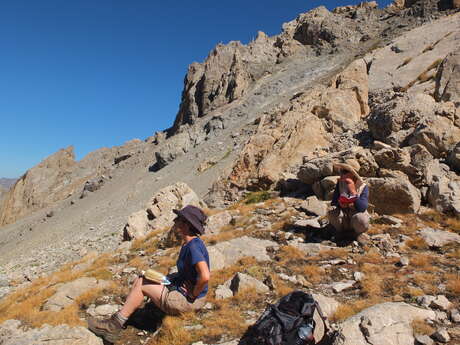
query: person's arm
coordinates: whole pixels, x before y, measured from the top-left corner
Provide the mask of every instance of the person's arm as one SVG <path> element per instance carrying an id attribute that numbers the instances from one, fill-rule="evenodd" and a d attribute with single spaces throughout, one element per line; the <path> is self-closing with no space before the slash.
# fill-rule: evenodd
<path id="1" fill-rule="evenodd" d="M 365 186 L 361 194 L 357 200 L 354 203 L 355 210 L 359 212 L 363 212 L 367 209 L 368 205 L 368 201 L 369 191 L 368 186 Z"/>
<path id="2" fill-rule="evenodd" d="M 210 277 L 210 272 L 207 264 L 206 261 L 199 261 L 195 266 L 196 269 L 198 274 L 198 278 L 192 292 L 192 298 L 197 298 L 203 290 L 209 281 Z"/>

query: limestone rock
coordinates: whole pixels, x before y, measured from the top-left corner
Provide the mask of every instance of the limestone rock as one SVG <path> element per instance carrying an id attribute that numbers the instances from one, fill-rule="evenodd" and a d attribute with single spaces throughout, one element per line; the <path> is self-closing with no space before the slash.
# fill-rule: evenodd
<path id="1" fill-rule="evenodd" d="M 439 295 L 430 303 L 430 307 L 442 310 L 443 311 L 447 311 L 452 307 L 452 303 L 443 295 Z"/>
<path id="2" fill-rule="evenodd" d="M 460 235 L 456 234 L 456 233 L 428 228 L 424 228 L 419 231 L 420 235 L 430 247 L 441 247 L 450 243 L 460 243 Z"/>
<path id="3" fill-rule="evenodd" d="M 389 178 L 369 178 L 367 181 L 370 191 L 369 196 L 369 202 L 375 205 L 375 211 L 378 213 L 388 214 L 401 213 L 415 213 L 419 210 L 421 194 L 419 190 L 414 187 L 407 179 Z"/>
<path id="4" fill-rule="evenodd" d="M 442 176 L 435 181 L 430 187 L 428 191 L 427 198 L 431 206 L 437 210 L 441 212 L 448 213 L 455 215 L 460 215 L 460 179 L 456 176 L 451 178 L 447 176 Z"/>
<path id="5" fill-rule="evenodd" d="M 301 209 L 305 210 L 307 213 L 318 216 L 325 216 L 327 213 L 327 204 L 318 200 L 319 199 L 314 196 L 310 197 L 308 197 L 301 205 Z"/>
<path id="6" fill-rule="evenodd" d="M 437 72 L 436 79 L 436 85 L 435 96 L 438 101 L 450 101 L 454 102 L 457 106 L 460 105 L 460 50 L 457 46 L 457 49 L 449 54 L 443 61 L 439 67 Z"/>
<path id="7" fill-rule="evenodd" d="M 416 319 L 429 319 L 434 320 L 436 316 L 434 311 L 419 308 L 411 306 L 405 303 L 382 303 L 366 309 L 346 320 L 340 326 L 340 331 L 343 337 L 343 341 L 335 344 L 348 345 L 366 345 L 370 344 L 389 345 L 414 345 L 414 339 L 411 322 Z"/>
<path id="8" fill-rule="evenodd" d="M 72 190 L 69 185 L 72 170 L 75 164 L 73 147 L 71 146 L 50 156 L 34 167 L 30 169 L 16 182 L 7 195 L 3 203 L 0 212 L 0 225 L 8 224 L 13 222 L 17 219 L 31 212 L 44 207 L 61 198 L 68 195 Z"/>
<path id="9" fill-rule="evenodd" d="M 205 233 L 208 234 L 216 234 L 220 232 L 221 228 L 229 224 L 232 220 L 232 214 L 228 211 L 223 211 L 208 217 L 205 226 Z"/>
<path id="10" fill-rule="evenodd" d="M 143 210 L 134 213 L 129 216 L 127 223 L 124 229 L 123 237 L 128 240 L 141 238 L 146 236 L 149 230 L 149 222 L 147 212 Z"/>
<path id="11" fill-rule="evenodd" d="M 264 293 L 269 291 L 269 287 L 255 278 L 243 273 L 238 272 L 232 279 L 230 284 L 230 288 L 233 292 L 235 294 L 242 290 L 247 289 L 253 288 L 260 293 Z"/>
<path id="12" fill-rule="evenodd" d="M 399 146 L 407 141 L 411 144 L 422 144 L 434 157 L 438 158 L 451 149 L 460 140 L 460 130 L 457 126 L 455 121 L 456 111 L 453 104 L 443 103 L 436 103 L 434 99 L 428 95 L 420 93 L 412 95 L 402 94 L 384 95 L 385 100 L 376 104 L 367 120 L 371 133 L 375 138 L 395 147 Z"/>
<path id="13" fill-rule="evenodd" d="M 267 247 L 271 247 L 278 248 L 278 244 L 272 241 L 256 239 L 250 237 L 244 236 L 242 237 L 219 243 L 213 246 L 208 247 L 208 251 L 211 264 L 211 270 L 218 270 L 234 264 L 240 259 L 244 257 L 253 257 L 258 261 L 269 261 L 270 259 L 267 253 Z"/>
<path id="14" fill-rule="evenodd" d="M 434 82 L 429 80 L 424 83 L 418 81 L 417 78 L 423 73 L 427 71 L 436 72 L 436 65 L 430 66 L 436 61 L 444 58 L 458 47 L 459 32 L 458 27 L 458 23 L 460 16 L 457 14 L 452 16 L 447 16 L 431 23 L 413 29 L 399 36 L 391 44 L 370 53 L 364 58 L 368 61 L 372 61 L 369 71 L 369 88 L 372 92 L 377 89 L 390 89 L 394 87 L 399 88 L 410 86 L 411 82 L 415 82 L 413 86 L 409 88 L 409 92 L 414 88 L 421 86 L 427 88 L 427 84 L 433 84 L 428 87 L 434 91 Z M 425 11 L 429 10 L 426 2 L 409 0 L 397 0 L 400 2 L 413 4 L 418 3 L 423 6 Z M 396 46 L 399 50 L 397 52 L 391 48 Z"/>
<path id="15" fill-rule="evenodd" d="M 333 298 L 325 296 L 320 294 L 312 293 L 313 298 L 317 301 L 321 309 L 321 310 L 326 317 L 330 319 L 333 316 L 337 309 L 340 305 L 340 303 Z"/>
<path id="16" fill-rule="evenodd" d="M 58 311 L 67 306 L 73 303 L 76 298 L 88 290 L 102 288 L 106 287 L 110 283 L 102 280 L 98 281 L 96 278 L 88 277 L 83 277 L 71 282 L 60 285 L 57 290 L 56 293 L 47 300 L 43 307 L 43 310 Z"/>
<path id="17" fill-rule="evenodd" d="M 224 285 L 220 285 L 216 288 L 215 293 L 215 298 L 219 300 L 220 299 L 224 299 L 228 298 L 233 297 L 233 292 L 228 286 Z"/>
<path id="18" fill-rule="evenodd" d="M 24 328 L 20 321 L 16 320 L 8 320 L 0 324 L 0 337 L 2 345 L 23 345 L 27 344 L 42 345 L 102 345 L 103 343 L 102 339 L 93 334 L 86 327 L 71 327 L 67 325 L 51 326 L 45 325 L 40 328 Z"/>
<path id="19" fill-rule="evenodd" d="M 130 240 L 145 237 L 150 229 L 166 229 L 172 226 L 176 214 L 172 211 L 175 209 L 180 209 L 188 205 L 192 205 L 203 208 L 206 205 L 188 185 L 182 182 L 177 182 L 176 184 L 165 187 L 159 190 L 150 200 L 147 204 L 145 210 L 141 210 L 134 213 L 128 218 L 128 222 L 123 231 L 123 236 L 125 240 Z M 174 242 L 174 235 L 171 230 L 166 237 L 166 245 L 172 245 L 167 242 Z"/>

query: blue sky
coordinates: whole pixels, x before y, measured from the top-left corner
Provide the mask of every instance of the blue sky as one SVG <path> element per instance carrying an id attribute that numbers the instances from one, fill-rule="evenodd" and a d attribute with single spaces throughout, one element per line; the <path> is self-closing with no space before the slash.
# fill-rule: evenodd
<path id="1" fill-rule="evenodd" d="M 202 62 L 216 43 L 237 40 L 246 43 L 255 37 L 258 29 L 272 36 L 280 32 L 282 23 L 294 19 L 298 14 L 320 5 L 332 8 L 359 2 L 354 0 L 342 1 L 245 1 L 235 0 L 230 2 L 208 1 L 98 0 L 63 1 L 59 0 L 0 1 L 0 177 L 17 177 L 49 155 L 64 147 L 74 145 L 77 159 L 98 148 L 119 145 L 133 138 L 145 139 L 156 131 L 167 128 L 172 124 L 178 109 L 187 66 L 194 61 Z M 390 0 L 379 1 L 380 6 L 387 6 Z"/>

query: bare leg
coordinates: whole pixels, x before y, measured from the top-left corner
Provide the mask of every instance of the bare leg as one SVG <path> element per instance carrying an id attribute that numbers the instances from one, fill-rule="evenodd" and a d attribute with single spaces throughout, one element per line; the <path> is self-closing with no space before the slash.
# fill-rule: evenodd
<path id="1" fill-rule="evenodd" d="M 124 317 L 129 318 L 130 315 L 142 304 L 144 295 L 142 291 L 143 281 L 143 277 L 138 277 L 135 281 L 121 310 L 120 309 L 120 314 Z"/>
<path id="2" fill-rule="evenodd" d="M 150 298 L 158 308 L 162 309 L 161 302 L 162 294 L 168 292 L 164 290 L 167 288 L 163 285 L 157 284 L 145 284 L 143 285 L 142 286 L 142 293 Z"/>

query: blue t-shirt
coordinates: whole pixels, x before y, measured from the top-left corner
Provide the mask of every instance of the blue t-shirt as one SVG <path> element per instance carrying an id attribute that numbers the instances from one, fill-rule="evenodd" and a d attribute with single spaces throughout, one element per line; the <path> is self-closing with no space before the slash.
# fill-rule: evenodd
<path id="1" fill-rule="evenodd" d="M 182 247 L 176 264 L 178 269 L 178 276 L 175 282 L 176 286 L 179 287 L 186 281 L 191 282 L 192 286 L 195 286 L 198 278 L 198 273 L 195 267 L 196 264 L 201 261 L 205 261 L 210 269 L 209 258 L 208 252 L 203 242 L 200 238 L 194 238 Z M 208 290 L 208 286 L 207 283 L 205 287 L 198 297 L 196 298 L 200 298 L 205 296 Z M 185 295 L 181 288 L 179 291 Z"/>

